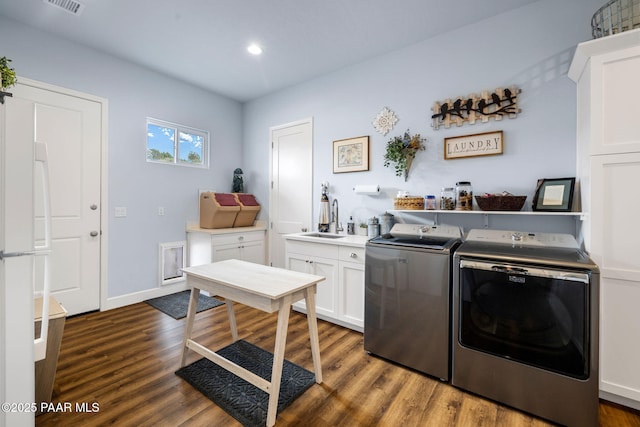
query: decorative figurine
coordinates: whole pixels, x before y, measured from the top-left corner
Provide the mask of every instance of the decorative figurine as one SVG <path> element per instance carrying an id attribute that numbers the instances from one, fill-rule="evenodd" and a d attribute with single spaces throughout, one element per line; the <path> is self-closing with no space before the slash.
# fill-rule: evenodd
<path id="1" fill-rule="evenodd" d="M 234 171 L 233 181 L 232 188 L 232 192 L 237 193 L 243 193 L 244 191 L 243 178 L 242 176 L 243 172 L 241 168 L 236 168 Z"/>

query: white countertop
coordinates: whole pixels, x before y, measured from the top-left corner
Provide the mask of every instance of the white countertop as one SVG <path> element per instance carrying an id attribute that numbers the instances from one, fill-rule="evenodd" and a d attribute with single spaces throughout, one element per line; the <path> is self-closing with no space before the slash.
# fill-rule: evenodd
<path id="1" fill-rule="evenodd" d="M 360 235 L 349 235 L 345 233 L 336 234 L 332 233 L 305 232 L 307 233 L 301 233 L 287 234 L 282 237 L 288 240 L 293 240 L 342 246 L 359 247 L 364 249 L 366 242 L 370 239 L 366 236 Z M 316 237 L 320 234 L 326 236 L 341 236 L 336 238 L 326 237 Z"/>
<path id="2" fill-rule="evenodd" d="M 200 228 L 198 224 L 188 224 L 186 232 L 195 232 L 213 234 L 222 234 L 239 233 L 257 231 L 266 231 L 266 222 L 262 221 L 256 221 L 253 226 L 242 227 L 222 228 L 214 229 Z"/>

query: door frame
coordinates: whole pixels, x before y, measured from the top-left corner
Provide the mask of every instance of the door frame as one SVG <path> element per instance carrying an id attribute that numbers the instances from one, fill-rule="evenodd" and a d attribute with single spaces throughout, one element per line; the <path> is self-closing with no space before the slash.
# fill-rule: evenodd
<path id="1" fill-rule="evenodd" d="M 19 84 L 79 98 L 98 103 L 101 107 L 100 158 L 100 258 L 99 291 L 100 296 L 99 307 L 100 311 L 106 306 L 108 295 L 108 222 L 109 217 L 108 196 L 108 99 L 59 86 L 22 77 L 19 77 Z"/>
<path id="2" fill-rule="evenodd" d="M 268 242 L 268 254 L 267 265 L 271 265 L 272 261 L 272 256 L 274 248 L 274 241 L 275 237 L 273 231 L 273 212 L 274 200 L 273 177 L 273 156 L 274 140 L 273 135 L 275 131 L 304 124 L 308 124 L 310 126 L 311 136 L 311 150 L 312 154 L 311 165 L 311 187 L 308 191 L 312 191 L 313 187 L 313 117 L 308 117 L 303 119 L 275 126 L 269 128 L 269 204 Z M 309 213 L 309 224 L 313 224 L 313 208 L 311 205 Z"/>

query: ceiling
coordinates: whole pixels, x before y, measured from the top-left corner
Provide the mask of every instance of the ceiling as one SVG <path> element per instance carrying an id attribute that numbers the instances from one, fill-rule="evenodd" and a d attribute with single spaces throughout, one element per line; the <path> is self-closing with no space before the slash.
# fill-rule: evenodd
<path id="1" fill-rule="evenodd" d="M 534 2 L 539 0 L 224 0 L 0 0 L 0 15 L 180 79 L 239 101 L 244 102 L 427 39 L 440 34 Z M 48 3 L 65 4 L 81 4 L 80 14 L 73 14 Z M 263 55 L 253 57 L 245 48 L 251 43 L 259 43 L 263 49 Z"/>

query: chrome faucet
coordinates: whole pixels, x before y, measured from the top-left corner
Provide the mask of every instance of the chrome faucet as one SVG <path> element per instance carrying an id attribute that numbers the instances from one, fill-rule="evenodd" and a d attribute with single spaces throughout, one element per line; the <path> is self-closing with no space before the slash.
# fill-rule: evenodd
<path id="1" fill-rule="evenodd" d="M 333 210 L 332 215 L 332 220 L 336 225 L 336 233 L 338 233 L 344 230 L 339 221 L 339 210 L 338 201 L 335 197 L 333 200 L 332 206 Z"/>

